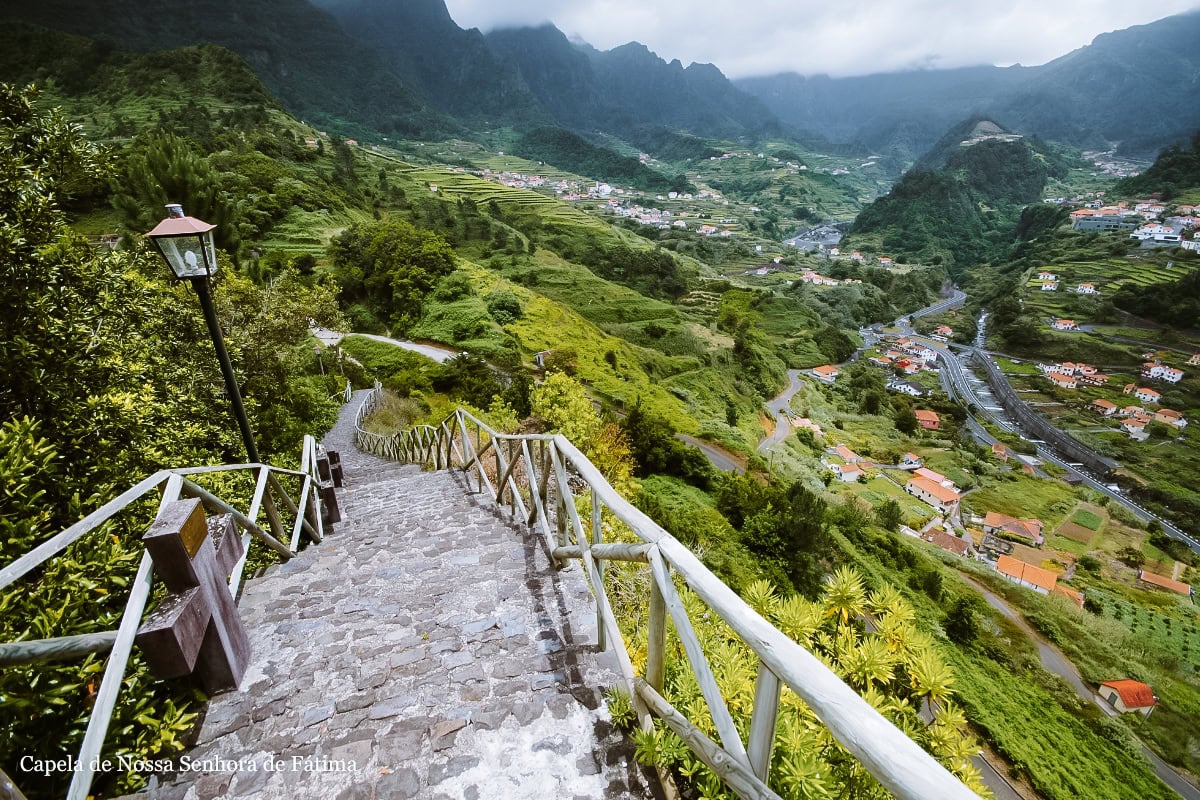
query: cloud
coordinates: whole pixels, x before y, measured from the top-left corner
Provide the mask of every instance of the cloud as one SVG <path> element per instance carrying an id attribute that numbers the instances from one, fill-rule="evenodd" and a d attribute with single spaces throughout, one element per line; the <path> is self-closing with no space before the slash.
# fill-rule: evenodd
<path id="1" fill-rule="evenodd" d="M 604 50 L 636 39 L 668 60 L 714 63 L 732 78 L 792 71 L 803 74 L 858 75 L 907 69 L 944 68 L 982 64 L 1040 64 L 1088 44 L 1096 35 L 1200 8 L 1200 0 L 1015 0 L 999 4 L 948 0 L 862 0 L 854 5 L 804 0 L 694 0 L 686 4 L 661 0 L 445 0 L 457 23 L 483 30 L 551 22 L 569 36 L 576 36 Z"/>

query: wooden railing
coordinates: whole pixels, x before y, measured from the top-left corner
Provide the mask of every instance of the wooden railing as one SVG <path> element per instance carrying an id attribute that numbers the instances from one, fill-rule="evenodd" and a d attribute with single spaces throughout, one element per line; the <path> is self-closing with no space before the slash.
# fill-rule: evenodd
<path id="1" fill-rule="evenodd" d="M 782 687 L 786 685 L 806 703 L 840 743 L 887 789 L 903 800 L 953 800 L 978 797 L 942 765 L 872 707 L 815 656 L 768 622 L 707 568 L 688 549 L 615 491 L 596 467 L 562 435 L 503 435 L 461 408 L 435 426 L 419 426 L 388 436 L 367 432 L 361 423 L 381 401 L 379 387 L 365 399 L 356 416 L 355 443 L 366 452 L 435 469 L 454 468 L 465 471 L 479 493 L 485 493 L 540 538 L 555 564 L 578 558 L 596 601 L 601 648 L 611 643 L 643 730 L 648 730 L 657 716 L 738 795 L 745 798 L 779 798 L 769 786 L 769 773 Z M 677 575 L 759 658 L 749 738 L 743 742 L 671 575 Z M 642 562 L 649 568 L 647 657 L 643 674 L 636 674 L 606 588 L 603 569 L 606 561 Z M 669 616 L 700 688 L 720 743 L 715 742 L 664 697 L 667 620 Z M 602 520 L 605 509 L 633 531 L 639 543 L 604 542 Z M 590 519 L 582 520 L 574 502 L 577 496 L 590 496 Z"/>
<path id="2" fill-rule="evenodd" d="M 242 555 L 230 575 L 229 590 L 235 598 L 242 579 L 252 538 L 259 541 L 285 561 L 297 555 L 303 538 L 320 543 L 325 533 L 318 485 L 320 481 L 317 466 L 320 448 L 312 436 L 304 436 L 299 471 L 258 463 L 197 467 L 157 471 L 73 525 L 0 570 L 0 590 L 10 586 L 99 527 L 118 518 L 155 491 L 162 490 L 157 516 L 180 498 L 198 498 L 208 513 L 230 515 L 242 533 Z M 84 800 L 89 796 L 94 772 L 123 682 L 139 627 L 151 593 L 154 572 L 150 554 L 144 551 L 116 630 L 47 639 L 0 643 L 0 667 L 80 658 L 92 653 L 110 652 L 67 793 L 68 800 Z M 255 477 L 253 497 L 244 512 L 199 484 L 200 476 L 234 472 L 251 472 Z M 299 480 L 300 488 L 294 498 L 285 488 L 284 482 Z M 259 525 L 260 513 L 266 517 L 265 528 Z"/>

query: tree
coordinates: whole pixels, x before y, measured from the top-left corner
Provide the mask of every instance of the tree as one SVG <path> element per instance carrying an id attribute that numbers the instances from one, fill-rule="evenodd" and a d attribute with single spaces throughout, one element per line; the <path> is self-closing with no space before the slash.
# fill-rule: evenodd
<path id="1" fill-rule="evenodd" d="M 187 214 L 215 225 L 214 238 L 218 247 L 236 256 L 243 238 L 253 227 L 245 221 L 246 201 L 236 199 L 225 189 L 222 177 L 203 156 L 199 155 L 188 141 L 170 133 L 152 133 L 136 140 L 119 172 L 120 178 L 113 181 L 112 204 L 121 213 L 127 230 L 138 234 L 150 230 L 165 215 L 164 206 L 168 203 L 181 203 Z"/>
<path id="2" fill-rule="evenodd" d="M 697 448 L 689 446 L 677 439 L 675 430 L 667 419 L 644 410 L 640 404 L 635 405 L 621 422 L 621 427 L 630 445 L 633 458 L 637 464 L 637 476 L 642 477 L 654 474 L 671 475 L 706 490 L 711 486 L 714 471 L 704 454 Z"/>
<path id="3" fill-rule="evenodd" d="M 1118 558 L 1132 568 L 1140 568 L 1146 562 L 1146 557 L 1144 553 L 1136 547 L 1128 546 L 1118 552 Z"/>
<path id="4" fill-rule="evenodd" d="M 894 499 L 890 499 L 875 509 L 876 520 L 881 527 L 893 532 L 898 530 L 902 519 L 902 510 L 898 502 Z"/>
<path id="5" fill-rule="evenodd" d="M 910 436 L 916 433 L 919 428 L 919 424 L 914 412 L 910 405 L 906 403 L 899 404 L 894 413 L 894 423 L 898 431 Z"/>
<path id="6" fill-rule="evenodd" d="M 346 230 L 331 242 L 329 250 L 336 278 L 342 288 L 340 298 L 344 304 L 364 303 L 379 318 L 386 320 L 400 332 L 406 331 L 421 315 L 423 300 L 442 279 L 454 270 L 454 253 L 444 239 L 431 232 L 421 231 L 401 219 L 381 222 L 359 223 Z"/>
<path id="7" fill-rule="evenodd" d="M 947 614 L 943 623 L 948 637 L 953 641 L 962 645 L 970 645 L 974 643 L 978 636 L 979 631 L 978 624 L 972 605 L 966 598 L 961 598 L 956 601 Z"/>

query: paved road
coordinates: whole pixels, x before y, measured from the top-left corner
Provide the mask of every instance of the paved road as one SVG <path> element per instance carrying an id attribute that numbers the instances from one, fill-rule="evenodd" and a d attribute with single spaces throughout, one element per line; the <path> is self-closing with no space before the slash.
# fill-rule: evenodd
<path id="1" fill-rule="evenodd" d="M 788 371 L 789 385 L 784 391 L 765 404 L 767 411 L 775 416 L 776 422 L 776 428 L 774 433 L 760 441 L 756 450 L 761 454 L 767 453 L 771 448 L 785 440 L 791 430 L 791 424 L 790 401 L 804 385 L 802 378 L 803 370 L 794 369 Z"/>
<path id="2" fill-rule="evenodd" d="M 1108 714 L 1113 715 L 1113 710 L 1097 698 L 1096 694 L 1086 684 L 1073 664 L 1060 650 L 1037 633 L 1012 606 L 978 582 L 960 573 L 959 577 L 982 595 L 988 604 L 1014 623 L 1036 646 L 1043 667 L 1048 671 L 1061 677 L 1068 682 L 1080 697 L 1088 702 L 1093 702 Z M 1186 800 L 1200 800 L 1200 790 L 1186 780 L 1149 748 L 1141 744 L 1142 749 L 1157 777 Z"/>
<path id="3" fill-rule="evenodd" d="M 413 342 L 406 340 L 402 340 L 371 334 L 360 333 L 355 335 L 376 341 L 393 345 L 425 356 L 441 364 L 459 354 L 461 351 L 446 346 Z"/>
<path id="4" fill-rule="evenodd" d="M 745 474 L 745 466 L 738 462 L 731 453 L 708 442 L 686 434 L 678 433 L 676 438 L 701 450 L 715 468 L 721 471 Z"/>

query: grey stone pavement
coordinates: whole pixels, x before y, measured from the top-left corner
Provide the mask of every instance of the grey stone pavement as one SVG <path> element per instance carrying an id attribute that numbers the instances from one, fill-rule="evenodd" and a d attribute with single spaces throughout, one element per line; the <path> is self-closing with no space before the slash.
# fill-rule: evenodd
<path id="1" fill-rule="evenodd" d="M 194 747 L 185 755 L 192 767 L 148 793 L 152 796 L 196 800 L 219 798 L 310 798 L 314 800 L 550 798 L 650 798 L 657 790 L 632 758 L 632 746 L 611 724 L 601 690 L 616 683 L 615 659 L 596 651 L 594 605 L 578 566 L 553 571 L 543 550 L 468 491 L 458 473 L 422 471 L 357 452 L 351 442 L 353 414 L 363 397 L 358 392 L 324 442 L 342 455 L 346 482 L 338 497 L 344 518 L 322 542 L 246 584 L 239 606 L 253 645 L 252 662 L 239 690 L 212 699 Z"/>

